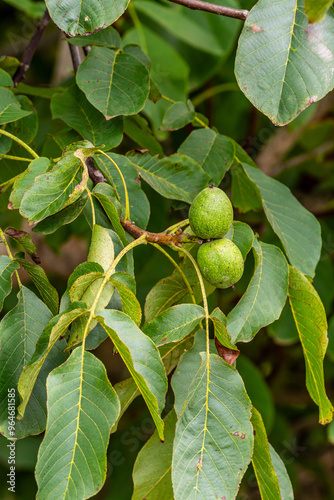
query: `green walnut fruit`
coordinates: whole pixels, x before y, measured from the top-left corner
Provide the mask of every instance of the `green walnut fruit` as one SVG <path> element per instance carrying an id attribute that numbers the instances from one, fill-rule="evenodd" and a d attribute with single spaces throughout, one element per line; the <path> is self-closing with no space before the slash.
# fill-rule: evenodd
<path id="1" fill-rule="evenodd" d="M 190 208 L 189 215 L 189 220 L 190 226 L 194 233 L 202 239 L 221 238 L 228 232 L 233 220 L 233 209 L 229 199 L 225 192 L 218 188 L 217 187 L 203 189 L 195 198 Z"/>
<path id="2" fill-rule="evenodd" d="M 240 279 L 244 270 L 244 263 L 242 255 L 238 247 L 230 240 L 224 238 L 205 243 L 200 246 L 197 255 L 197 263 L 204 278 L 210 283 L 218 288 L 228 288 Z"/>

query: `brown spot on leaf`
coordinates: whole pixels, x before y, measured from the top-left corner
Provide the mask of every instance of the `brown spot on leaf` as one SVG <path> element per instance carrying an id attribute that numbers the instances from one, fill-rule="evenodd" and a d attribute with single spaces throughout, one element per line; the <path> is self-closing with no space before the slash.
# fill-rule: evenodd
<path id="1" fill-rule="evenodd" d="M 264 30 L 260 27 L 256 25 L 253 25 L 252 28 L 252 33 L 258 33 L 263 31 Z"/>

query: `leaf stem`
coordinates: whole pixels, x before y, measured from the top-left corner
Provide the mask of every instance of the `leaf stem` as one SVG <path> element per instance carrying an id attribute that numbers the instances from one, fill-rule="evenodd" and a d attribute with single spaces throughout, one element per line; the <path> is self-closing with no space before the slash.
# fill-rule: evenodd
<path id="1" fill-rule="evenodd" d="M 129 221 L 130 217 L 130 213 L 129 198 L 126 183 L 123 175 L 120 169 L 114 160 L 107 154 L 103 151 L 102 150 L 98 150 L 98 152 L 102 154 L 110 160 L 113 164 L 117 170 L 121 178 L 124 190 L 125 196 L 125 212 L 124 219 Z"/>
<path id="2" fill-rule="evenodd" d="M 140 21 L 134 6 L 133 2 L 130 2 L 128 6 L 128 10 L 127 11 L 129 14 L 132 20 L 134 25 L 138 32 L 140 43 L 143 50 L 146 54 L 148 53 L 146 41 L 144 33 L 142 24 Z"/>
<path id="3" fill-rule="evenodd" d="M 4 243 L 8 256 L 13 262 L 14 258 L 12 254 L 6 238 L 4 233 L 2 229 L 0 227 L 0 242 Z M 18 274 L 18 272 L 16 269 L 15 272 L 19 287 L 21 288 L 22 286 L 22 284 Z"/>
<path id="4" fill-rule="evenodd" d="M 212 97 L 221 93 L 231 91 L 238 91 L 240 90 L 237 84 L 235 83 L 225 83 L 218 85 L 205 90 L 196 96 L 192 99 L 193 104 L 195 107 L 199 105 L 203 102 Z"/>
<path id="5" fill-rule="evenodd" d="M 92 223 L 93 227 L 95 226 L 96 222 L 95 210 L 93 202 L 92 195 L 89 189 L 87 188 L 86 190 L 88 197 L 89 198 L 92 212 Z"/>
<path id="6" fill-rule="evenodd" d="M 4 135 L 11 138 L 13 140 L 19 144 L 27 150 L 35 159 L 39 158 L 39 156 L 24 142 L 20 139 L 14 135 L 2 129 L 0 129 L 0 134 Z"/>
<path id="7" fill-rule="evenodd" d="M 175 246 L 175 250 L 183 252 L 189 259 L 192 263 L 196 271 L 198 277 L 201 290 L 203 299 L 203 306 L 205 311 L 206 339 L 206 346 L 207 356 L 209 357 L 210 352 L 209 347 L 209 316 L 210 318 L 209 312 L 207 298 L 203 279 L 200 271 L 196 261 L 192 255 L 184 248 Z"/>
<path id="8" fill-rule="evenodd" d="M 31 162 L 32 161 L 31 158 L 27 158 L 15 156 L 4 154 L 0 154 L 0 158 L 8 159 L 11 160 L 15 160 Z"/>
<path id="9" fill-rule="evenodd" d="M 176 269 L 180 274 L 188 290 L 191 297 L 192 302 L 196 305 L 196 300 L 192 289 L 189 282 L 181 268 L 174 259 L 170 256 L 166 250 L 165 250 L 159 245 L 155 243 L 149 243 L 152 245 L 165 255 L 172 263 Z"/>
<path id="10" fill-rule="evenodd" d="M 184 219 L 184 220 L 173 225 L 167 228 L 164 232 L 167 234 L 173 233 L 179 229 L 189 224 L 189 219 Z"/>
<path id="11" fill-rule="evenodd" d="M 117 265 L 126 253 L 131 250 L 135 247 L 141 244 L 146 244 L 146 235 L 142 235 L 141 237 L 136 240 L 134 240 L 130 243 L 119 253 L 110 266 L 107 271 L 105 275 L 102 283 L 97 293 L 93 303 L 89 310 L 90 314 L 86 324 L 85 329 L 83 335 L 83 342 L 82 340 L 83 349 L 84 351 L 85 341 L 89 331 L 89 326 L 95 314 L 95 309 L 101 294 L 106 284 L 115 270 Z"/>
<path id="12" fill-rule="evenodd" d="M 209 129 L 210 127 L 204 123 L 201 119 L 196 116 L 195 115 L 194 121 L 195 121 L 200 124 L 203 128 L 205 128 Z"/>

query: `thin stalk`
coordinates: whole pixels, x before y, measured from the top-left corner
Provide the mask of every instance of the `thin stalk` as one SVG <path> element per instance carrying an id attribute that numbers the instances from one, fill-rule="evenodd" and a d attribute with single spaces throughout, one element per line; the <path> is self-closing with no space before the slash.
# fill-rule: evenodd
<path id="1" fill-rule="evenodd" d="M 195 121 L 200 124 L 203 128 L 205 128 L 209 129 L 210 127 L 204 123 L 201 119 L 195 116 L 194 122 Z"/>
<path id="2" fill-rule="evenodd" d="M 185 226 L 189 224 L 189 219 L 184 219 L 184 220 L 173 225 L 167 228 L 164 232 L 167 234 L 168 234 L 172 233 Z"/>
<path id="3" fill-rule="evenodd" d="M 168 252 L 161 247 L 157 244 L 155 243 L 151 243 L 151 244 L 166 256 L 174 266 L 176 269 L 180 274 L 186 286 L 191 297 L 192 302 L 196 305 L 196 300 L 192 289 L 189 282 L 181 268 L 177 263 L 168 253 Z"/>
<path id="4" fill-rule="evenodd" d="M 236 91 L 240 90 L 237 84 L 233 83 L 224 83 L 219 85 L 218 85 L 205 90 L 192 99 L 193 104 L 195 107 L 199 105 L 203 102 L 212 97 L 221 93 L 231 91 Z"/>
<path id="5" fill-rule="evenodd" d="M 102 150 L 98 150 L 98 152 L 102 154 L 108 158 L 113 164 L 117 170 L 121 178 L 124 190 L 125 196 L 125 212 L 124 219 L 126 220 L 130 220 L 130 210 L 128 193 L 126 183 L 123 175 L 120 169 L 114 160 Z"/>
<path id="6" fill-rule="evenodd" d="M 140 21 L 136 11 L 133 3 L 131 1 L 128 6 L 128 10 L 127 10 L 132 20 L 135 27 L 138 31 L 140 43 L 143 50 L 147 55 L 148 51 L 146 41 L 143 30 L 142 24 Z"/>
<path id="7" fill-rule="evenodd" d="M 27 158 L 15 156 L 4 154 L 0 154 L 0 158 L 23 161 L 31 162 L 32 160 L 31 158 Z"/>
<path id="8" fill-rule="evenodd" d="M 2 129 L 0 129 L 0 134 L 4 135 L 11 138 L 13 140 L 19 144 L 27 150 L 35 159 L 39 158 L 39 156 L 23 141 L 14 135 Z"/>
<path id="9" fill-rule="evenodd" d="M 162 99 L 173 104 L 176 102 L 177 101 L 175 101 L 164 95 L 161 95 Z"/>
<path id="10" fill-rule="evenodd" d="M 185 248 L 181 247 L 174 246 L 175 250 L 183 252 L 189 259 L 192 263 L 196 271 L 199 281 L 202 295 L 203 299 L 203 306 L 205 311 L 206 339 L 206 345 L 207 357 L 209 358 L 210 351 L 209 348 L 209 312 L 207 299 L 205 289 L 204 282 L 200 271 L 195 259 L 193 257 Z"/>
<path id="11" fill-rule="evenodd" d="M 1 242 L 4 243 L 6 250 L 8 255 L 11 260 L 14 260 L 13 256 L 4 233 L 0 227 L 0 234 Z M 19 277 L 18 272 L 16 269 L 15 273 L 17 278 L 18 284 L 21 289 L 22 285 L 22 284 Z"/>
<path id="12" fill-rule="evenodd" d="M 86 189 L 87 194 L 90 202 L 92 213 L 92 223 L 93 227 L 94 227 L 96 223 L 96 219 L 94 206 L 92 197 L 91 193 L 89 189 Z"/>
<path id="13" fill-rule="evenodd" d="M 89 330 L 90 323 L 94 317 L 97 304 L 103 290 L 106 284 L 109 280 L 115 269 L 117 265 L 126 253 L 138 245 L 146 243 L 146 236 L 142 235 L 141 237 L 133 241 L 122 250 L 117 256 L 111 265 L 108 269 L 105 275 L 102 283 L 97 293 L 93 303 L 90 309 L 90 314 L 84 331 L 83 338 L 83 348 L 84 350 L 85 340 Z"/>

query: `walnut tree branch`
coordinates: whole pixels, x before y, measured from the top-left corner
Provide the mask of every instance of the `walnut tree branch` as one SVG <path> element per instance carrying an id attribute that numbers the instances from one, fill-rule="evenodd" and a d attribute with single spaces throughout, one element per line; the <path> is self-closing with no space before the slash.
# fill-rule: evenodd
<path id="1" fill-rule="evenodd" d="M 246 20 L 247 16 L 249 12 L 248 10 L 241 10 L 219 5 L 206 2 L 202 0 L 169 0 L 169 1 L 189 8 L 195 10 L 199 10 L 208 12 L 223 16 L 237 19 Z"/>
<path id="2" fill-rule="evenodd" d="M 69 43 L 68 42 L 68 46 L 70 51 L 74 72 L 76 74 L 81 62 L 80 50 L 78 46 L 73 45 Z"/>
<path id="3" fill-rule="evenodd" d="M 14 87 L 15 87 L 24 79 L 27 72 L 30 66 L 31 61 L 40 41 L 43 34 L 50 20 L 50 16 L 48 11 L 46 10 L 43 15 L 39 22 L 33 35 L 28 45 L 25 49 L 22 58 L 22 64 L 18 68 L 13 77 Z"/>
<path id="4" fill-rule="evenodd" d="M 121 223 L 124 229 L 132 236 L 136 239 L 143 235 L 146 235 L 146 241 L 153 243 L 157 243 L 165 245 L 174 245 L 179 246 L 183 243 L 195 242 L 202 243 L 202 240 L 196 236 L 189 235 L 182 232 L 182 230 L 169 234 L 167 232 L 155 233 L 149 232 L 142 229 L 136 226 L 133 222 L 121 220 Z"/>
<path id="5" fill-rule="evenodd" d="M 103 176 L 102 172 L 95 167 L 95 163 L 93 158 L 92 157 L 88 157 L 85 162 L 87 167 L 89 176 L 92 180 L 94 184 L 95 185 L 99 183 L 107 182 L 106 178 Z"/>

